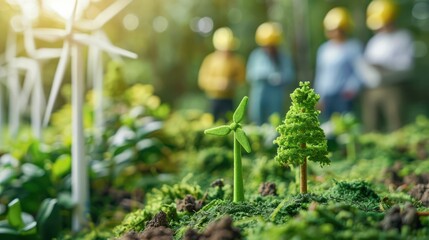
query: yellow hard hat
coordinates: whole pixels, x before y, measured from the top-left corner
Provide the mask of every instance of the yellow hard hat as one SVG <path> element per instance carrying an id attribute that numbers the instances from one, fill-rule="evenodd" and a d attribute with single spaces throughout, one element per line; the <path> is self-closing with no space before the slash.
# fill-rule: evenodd
<path id="1" fill-rule="evenodd" d="M 373 0 L 369 5 L 367 9 L 367 17 L 366 22 L 368 27 L 372 30 L 377 30 L 392 22 L 395 19 L 397 10 L 396 6 L 392 1 L 386 0 Z"/>
<path id="2" fill-rule="evenodd" d="M 239 41 L 235 38 L 231 29 L 227 27 L 223 27 L 216 30 L 213 36 L 213 42 L 215 49 L 222 51 L 227 51 L 234 50 L 237 46 Z"/>
<path id="3" fill-rule="evenodd" d="M 350 30 L 352 23 L 351 18 L 349 13 L 345 8 L 341 7 L 336 7 L 332 9 L 326 14 L 326 15 L 323 22 L 324 26 L 324 28 L 328 31 L 335 30 L 339 29 L 347 31 Z"/>
<path id="4" fill-rule="evenodd" d="M 275 22 L 267 22 L 262 24 L 257 28 L 256 35 L 256 41 L 258 45 L 263 46 L 275 46 L 280 44 L 282 37 L 282 29 L 280 24 Z"/>

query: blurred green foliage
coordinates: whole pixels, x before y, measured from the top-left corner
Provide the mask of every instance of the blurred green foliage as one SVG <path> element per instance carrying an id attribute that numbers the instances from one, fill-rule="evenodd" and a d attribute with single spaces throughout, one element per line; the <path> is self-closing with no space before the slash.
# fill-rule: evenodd
<path id="1" fill-rule="evenodd" d="M 214 29 L 225 26 L 231 27 L 240 40 L 239 52 L 245 59 L 256 46 L 253 36 L 258 25 L 268 20 L 279 21 L 284 27 L 284 43 L 282 47 L 292 53 L 297 70 L 297 80 L 312 80 L 314 73 L 315 57 L 318 46 L 326 40 L 321 22 L 328 10 L 336 6 L 342 6 L 350 8 L 354 22 L 353 36 L 365 43 L 373 34 L 365 27 L 365 11 L 370 0 L 258 0 L 254 1 L 238 0 L 229 1 L 225 0 L 200 1 L 186 0 L 168 1 L 135 0 L 124 10 L 107 23 L 104 29 L 114 44 L 135 52 L 139 55 L 139 59 L 135 60 L 124 59 L 124 78 L 127 84 L 141 83 L 154 85 L 156 93 L 167 103 L 175 108 L 188 105 L 181 102 L 203 95 L 197 86 L 197 76 L 200 65 L 204 57 L 213 50 L 211 39 Z M 425 78 L 428 66 L 429 21 L 423 10 L 427 8 L 428 0 L 412 1 L 396 0 L 401 11 L 398 20 L 398 26 L 408 28 L 415 37 L 417 50 L 415 73 L 411 82 L 405 89 L 408 93 L 407 100 L 411 106 L 407 109 L 406 120 L 412 121 L 418 113 L 428 114 L 428 110 L 424 107 L 428 102 L 425 94 L 428 84 Z M 19 10 L 9 5 L 6 0 L 0 0 L 0 28 L 6 30 L 11 16 Z M 83 17 L 92 19 L 113 1 L 93 1 Z M 44 63 L 44 78 L 46 93 L 50 88 L 52 76 L 56 65 L 55 61 Z M 36 22 L 35 27 L 61 27 L 61 24 L 45 17 Z M 4 52 L 6 39 L 4 34 L 0 39 L 0 52 Z M 247 93 L 247 87 L 243 87 L 236 98 L 239 99 Z M 45 42 L 37 41 L 39 47 L 47 46 Z M 129 27 L 130 22 L 137 21 L 137 25 Z M 49 46 L 61 46 L 58 42 Z M 20 55 L 25 54 L 21 48 Z M 203 108 L 204 104 L 197 106 Z M 290 91 L 295 87 L 291 86 Z"/>

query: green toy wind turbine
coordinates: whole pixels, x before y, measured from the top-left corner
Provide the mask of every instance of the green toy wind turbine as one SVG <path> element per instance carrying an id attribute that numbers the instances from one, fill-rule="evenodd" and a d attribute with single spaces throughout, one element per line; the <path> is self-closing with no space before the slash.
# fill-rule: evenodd
<path id="1" fill-rule="evenodd" d="M 232 130 L 234 133 L 234 190 L 233 201 L 236 202 L 244 201 L 243 177 L 242 176 L 241 150 L 242 146 L 246 152 L 250 153 L 251 149 L 250 144 L 246 135 L 242 128 L 240 122 L 243 120 L 248 100 L 248 98 L 246 95 L 241 101 L 239 105 L 235 111 L 233 115 L 233 122 L 229 125 L 224 125 L 208 129 L 203 132 L 206 134 L 220 136 L 227 136 Z"/>

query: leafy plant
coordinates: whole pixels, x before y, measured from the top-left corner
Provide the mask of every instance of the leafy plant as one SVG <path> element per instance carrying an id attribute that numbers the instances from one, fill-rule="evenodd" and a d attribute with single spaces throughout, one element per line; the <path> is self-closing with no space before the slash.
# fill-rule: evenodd
<path id="1" fill-rule="evenodd" d="M 334 113 L 331 117 L 331 121 L 333 126 L 335 135 L 339 137 L 336 138 L 342 143 L 346 145 L 347 153 L 347 158 L 350 160 L 356 160 L 356 145 L 359 134 L 361 133 L 360 129 L 360 125 L 356 118 L 353 114 L 349 113 L 344 114 Z"/>
<path id="2" fill-rule="evenodd" d="M 240 103 L 233 115 L 233 122 L 229 125 L 224 125 L 205 130 L 204 133 L 219 136 L 227 136 L 232 130 L 234 133 L 234 194 L 233 201 L 236 202 L 244 201 L 243 177 L 242 176 L 241 150 L 242 146 L 246 152 L 250 153 L 251 149 L 250 144 L 245 133 L 242 128 L 240 122 L 243 120 L 246 106 L 249 97 L 245 96 Z"/>
<path id="3" fill-rule="evenodd" d="M 292 105 L 287 113 L 283 123 L 276 128 L 280 135 L 274 142 L 279 145 L 275 159 L 279 162 L 283 164 L 300 165 L 300 193 L 307 193 L 307 160 L 319 162 L 321 166 L 331 163 L 327 156 L 327 142 L 323 131 L 320 127 L 318 116 L 320 112 L 314 108 L 320 97 L 310 86 L 310 82 L 300 82 L 300 88 L 297 88 L 291 95 L 292 101 Z"/>
<path id="4" fill-rule="evenodd" d="M 42 204 L 39 210 L 36 218 L 37 222 L 37 226 L 38 232 L 42 239 L 53 239 L 59 235 L 62 228 L 62 221 L 60 211 L 60 207 L 58 203 L 57 199 L 45 199 Z"/>
<path id="5" fill-rule="evenodd" d="M 0 238 L 5 240 L 28 239 L 35 239 L 37 231 L 36 226 L 37 225 L 33 218 L 29 215 L 22 212 L 21 208 L 21 204 L 19 199 L 14 199 L 8 204 L 8 208 L 7 219 L 0 222 Z M 27 217 L 24 220 L 23 216 Z"/>

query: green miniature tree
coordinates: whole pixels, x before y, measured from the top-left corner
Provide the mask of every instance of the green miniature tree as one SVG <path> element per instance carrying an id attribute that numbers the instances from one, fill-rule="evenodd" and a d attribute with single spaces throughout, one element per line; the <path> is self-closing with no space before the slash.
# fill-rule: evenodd
<path id="1" fill-rule="evenodd" d="M 245 133 L 242 129 L 240 122 L 243 120 L 246 106 L 249 98 L 245 96 L 240 103 L 233 115 L 233 122 L 229 125 L 224 125 L 205 130 L 204 133 L 207 134 L 219 136 L 227 136 L 232 130 L 234 133 L 234 186 L 233 201 L 236 202 L 244 201 L 244 197 L 243 180 L 242 174 L 241 151 L 242 146 L 246 152 L 251 153 L 251 148 L 249 142 Z"/>
<path id="2" fill-rule="evenodd" d="M 282 164 L 300 165 L 300 193 L 307 193 L 307 160 L 317 162 L 322 166 L 327 165 L 331 162 L 327 157 L 327 142 L 323 131 L 320 127 L 320 123 L 318 119 L 319 111 L 314 108 L 320 97 L 310 86 L 310 82 L 300 82 L 300 88 L 298 88 L 291 94 L 292 104 L 282 124 L 275 129 L 279 132 L 280 136 L 275 139 L 274 143 L 278 144 L 277 156 L 274 158 Z"/>

